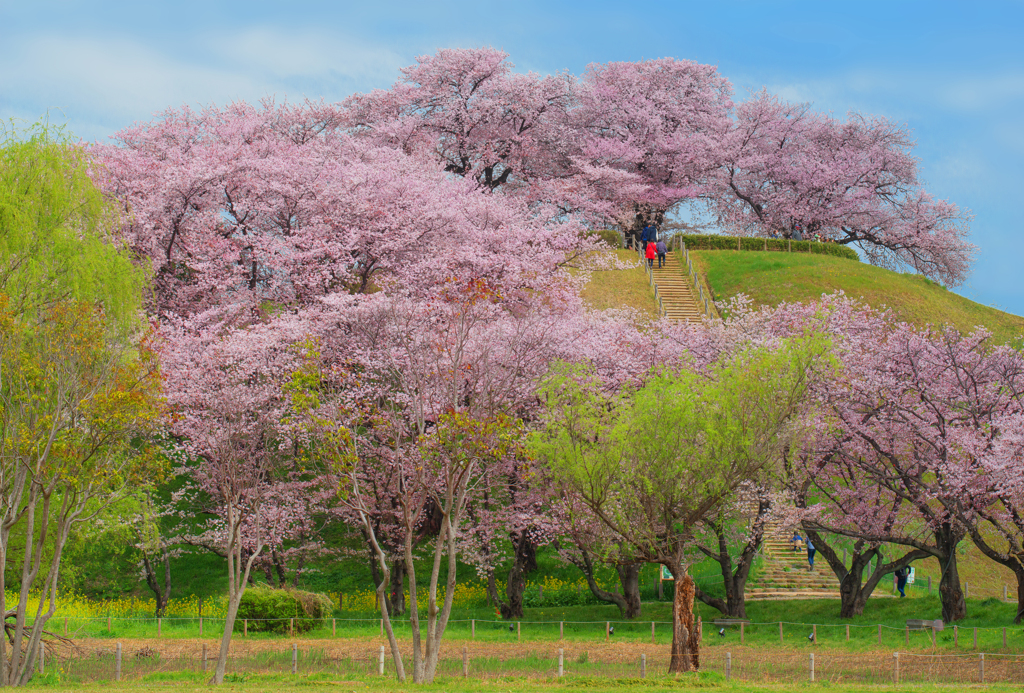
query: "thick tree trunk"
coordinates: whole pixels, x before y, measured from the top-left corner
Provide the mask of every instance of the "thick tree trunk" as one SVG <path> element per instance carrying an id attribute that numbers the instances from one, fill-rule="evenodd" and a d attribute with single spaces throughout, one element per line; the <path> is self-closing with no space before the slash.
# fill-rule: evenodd
<path id="1" fill-rule="evenodd" d="M 1014 571 L 1017 583 L 1017 612 L 1014 621 L 1015 624 L 1020 624 L 1024 618 L 1024 567 L 1017 566 L 1019 567 Z"/>
<path id="2" fill-rule="evenodd" d="M 966 617 L 966 604 L 959 577 L 956 553 L 957 546 L 963 537 L 963 534 L 954 529 L 950 522 L 946 522 L 934 531 L 937 554 L 942 572 L 939 584 L 939 594 L 942 605 L 942 618 L 946 623 L 960 621 Z"/>
<path id="3" fill-rule="evenodd" d="M 964 619 L 967 615 L 965 597 L 961 587 L 957 565 L 955 546 L 945 561 L 940 558 L 940 564 L 944 568 L 939 584 L 939 594 L 942 605 L 942 617 L 944 622 L 950 623 Z"/>
<path id="4" fill-rule="evenodd" d="M 524 617 L 523 604 L 526 582 L 526 575 L 536 569 L 536 548 L 529 536 L 529 530 L 521 530 L 518 534 L 513 536 L 513 544 L 515 548 L 515 554 L 512 566 L 509 572 L 506 587 L 506 593 L 507 601 L 501 600 L 497 601 L 502 617 L 506 620 Z"/>
<path id="5" fill-rule="evenodd" d="M 695 624 L 693 616 L 693 602 L 695 594 L 695 584 L 692 578 L 677 568 L 673 572 L 676 577 L 675 584 L 675 597 L 673 605 L 673 638 L 669 673 L 687 672 L 699 670 L 700 623 Z"/>
<path id="6" fill-rule="evenodd" d="M 405 574 L 404 563 L 401 559 L 396 559 L 394 565 L 391 576 L 390 594 L 388 599 L 390 612 L 394 615 L 400 616 L 405 614 L 406 606 L 404 583 Z"/>
<path id="7" fill-rule="evenodd" d="M 622 590 L 623 604 L 619 605 L 621 614 L 626 619 L 638 618 L 641 614 L 640 584 L 639 579 L 641 563 L 628 564 L 616 566 Z"/>
<path id="8" fill-rule="evenodd" d="M 840 618 L 851 618 L 862 615 L 867 602 L 882 578 L 900 568 L 906 567 L 916 560 L 927 558 L 931 554 L 919 549 L 912 550 L 892 562 L 883 563 L 884 557 L 878 547 L 867 548 L 866 542 L 858 539 L 854 544 L 849 568 L 844 562 L 842 557 L 819 530 L 804 528 L 804 530 L 817 549 L 819 555 L 826 560 L 840 584 Z M 868 571 L 866 580 L 864 571 Z"/>

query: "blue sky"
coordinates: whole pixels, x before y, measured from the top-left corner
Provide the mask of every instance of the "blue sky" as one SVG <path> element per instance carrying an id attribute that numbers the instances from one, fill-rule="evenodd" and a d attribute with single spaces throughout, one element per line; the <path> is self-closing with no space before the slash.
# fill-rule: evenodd
<path id="1" fill-rule="evenodd" d="M 260 0 L 241 2 L 65 2 L 0 0 L 0 117 L 37 120 L 45 111 L 87 140 L 101 139 L 168 106 L 222 104 L 235 100 L 322 98 L 329 101 L 394 82 L 399 68 L 440 47 L 493 46 L 507 50 L 518 69 L 546 73 L 568 70 L 579 75 L 588 63 L 672 56 L 713 64 L 734 83 L 737 98 L 765 86 L 787 98 L 841 115 L 853 109 L 907 122 L 917 138 L 922 177 L 936 196 L 952 200 L 974 212 L 972 240 L 980 248 L 973 275 L 958 293 L 1024 316 L 1024 221 L 1024 0 L 941 2 L 713 2 L 570 2 L 523 0 L 512 2 L 267 2 Z"/>

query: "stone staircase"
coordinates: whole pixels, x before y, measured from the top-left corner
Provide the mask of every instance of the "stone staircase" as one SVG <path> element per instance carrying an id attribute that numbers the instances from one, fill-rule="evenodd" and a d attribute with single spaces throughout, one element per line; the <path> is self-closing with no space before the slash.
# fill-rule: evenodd
<path id="1" fill-rule="evenodd" d="M 703 320 L 704 314 L 694 296 L 693 290 L 688 277 L 675 252 L 671 250 L 666 256 L 664 265 L 659 269 L 656 259 L 651 274 L 662 307 L 666 316 L 673 320 L 681 322 L 699 322 Z"/>
<path id="2" fill-rule="evenodd" d="M 814 571 L 809 570 L 806 548 L 795 552 L 789 540 L 792 536 L 792 531 L 783 531 L 779 526 L 768 526 L 762 550 L 762 564 L 756 579 L 749 584 L 746 593 L 746 600 L 821 599 L 839 599 L 839 584 L 832 571 L 824 560 L 817 560 Z"/>

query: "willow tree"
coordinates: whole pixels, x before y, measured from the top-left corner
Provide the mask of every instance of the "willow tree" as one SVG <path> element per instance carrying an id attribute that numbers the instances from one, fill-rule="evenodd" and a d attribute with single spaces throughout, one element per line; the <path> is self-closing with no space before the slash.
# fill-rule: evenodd
<path id="1" fill-rule="evenodd" d="M 670 672 L 699 669 L 700 626 L 693 618 L 694 583 L 686 566 L 698 537 L 698 524 L 715 516 L 743 482 L 760 477 L 777 464 L 782 450 L 800 430 L 799 423 L 810 409 L 808 392 L 817 377 L 831 366 L 826 339 L 813 335 L 784 342 L 774 349 L 749 349 L 726 355 L 706 368 L 693 368 L 683 364 L 659 369 L 641 386 L 608 393 L 589 366 L 563 365 L 540 391 L 546 406 L 545 427 L 534 437 L 534 449 L 566 494 L 587 510 L 577 521 L 602 524 L 635 559 L 665 565 L 676 578 Z"/>
<path id="2" fill-rule="evenodd" d="M 0 637 L 0 685 L 22 685 L 29 681 L 47 620 L 53 615 L 62 553 L 73 525 L 86 521 L 132 486 L 151 476 L 154 457 L 136 442 L 138 434 L 156 420 L 156 363 L 141 337 L 144 324 L 139 313 L 145 276 L 112 241 L 119 215 L 90 180 L 89 160 L 65 133 L 42 124 L 24 131 L 6 130 L 0 152 L 0 566 L 0 605 L 6 638 Z M 9 576 L 19 589 L 17 604 L 6 603 Z"/>

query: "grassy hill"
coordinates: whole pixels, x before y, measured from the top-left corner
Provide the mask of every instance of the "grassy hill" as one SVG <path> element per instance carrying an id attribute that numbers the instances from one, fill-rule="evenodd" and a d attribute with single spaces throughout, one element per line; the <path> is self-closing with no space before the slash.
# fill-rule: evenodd
<path id="1" fill-rule="evenodd" d="M 919 325 L 951 325 L 967 333 L 980 324 L 990 330 L 998 342 L 1019 341 L 1024 333 L 1024 318 L 970 301 L 919 275 L 901 274 L 866 264 L 830 256 L 772 252 L 715 251 L 692 251 L 690 255 L 696 269 L 705 279 L 718 302 L 744 292 L 758 305 L 776 305 L 781 302 L 802 302 L 816 299 L 822 294 L 841 290 L 877 308 L 888 307 L 901 319 Z"/>
<path id="2" fill-rule="evenodd" d="M 600 310 L 616 308 L 635 308 L 643 314 L 653 318 L 658 316 L 654 292 L 644 271 L 637 263 L 637 254 L 631 250 L 618 249 L 610 252 L 616 253 L 619 260 L 637 265 L 629 269 L 591 272 L 591 279 L 582 292 L 582 296 L 586 304 L 593 309 Z"/>

